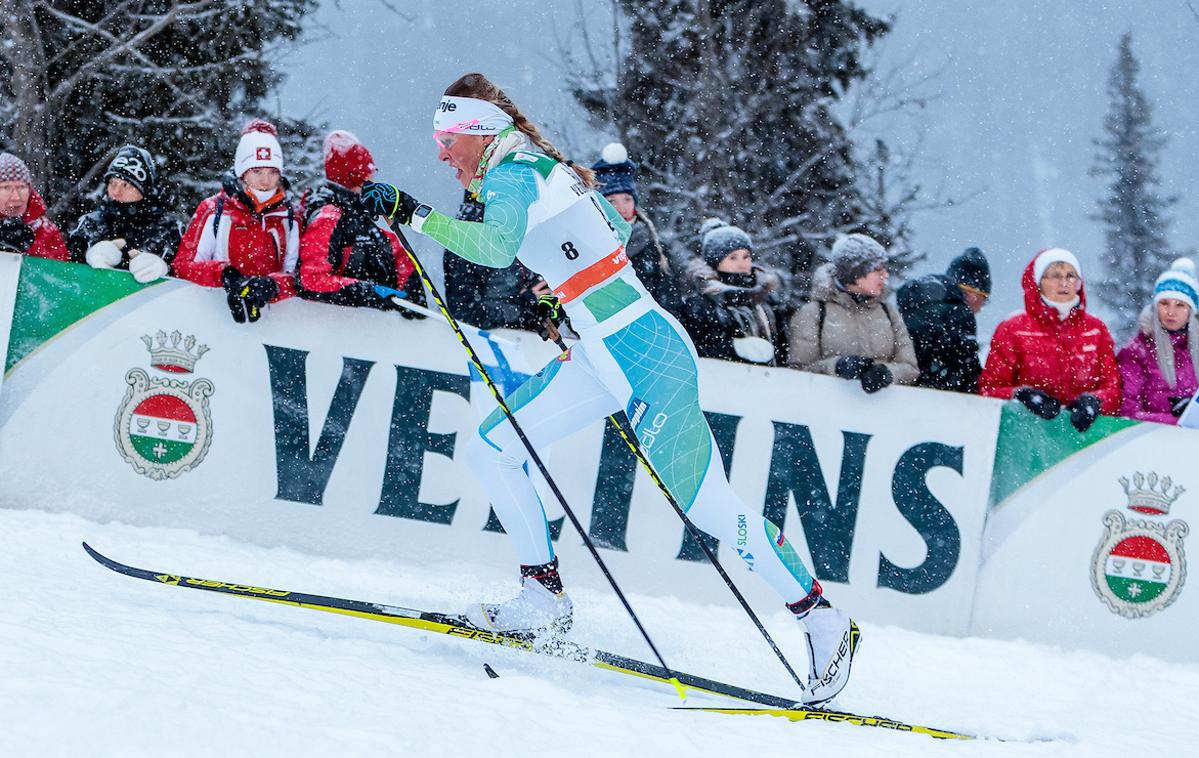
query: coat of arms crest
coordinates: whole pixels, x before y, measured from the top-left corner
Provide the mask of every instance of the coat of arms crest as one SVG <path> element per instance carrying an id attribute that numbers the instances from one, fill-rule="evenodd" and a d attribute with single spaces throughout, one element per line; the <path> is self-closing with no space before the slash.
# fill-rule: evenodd
<path id="1" fill-rule="evenodd" d="M 1111 510 L 1103 515 L 1105 530 L 1092 561 L 1092 586 L 1098 596 L 1112 612 L 1129 619 L 1147 617 L 1169 606 L 1178 596 L 1185 582 L 1186 566 L 1183 540 L 1190 531 L 1187 523 L 1179 519 L 1166 520 L 1171 506 L 1186 489 L 1175 485 L 1170 476 L 1160 477 L 1154 472 L 1143 474 L 1137 471 L 1130 480 L 1123 476 L 1119 480 L 1128 498 L 1127 510 L 1144 517 L 1127 517 L 1120 510 Z"/>
<path id="2" fill-rule="evenodd" d="M 177 330 L 168 335 L 160 329 L 153 340 L 148 334 L 141 338 L 150 353 L 150 366 L 168 377 L 153 376 L 141 368 L 132 368 L 126 374 L 127 391 L 116 414 L 114 434 L 119 452 L 137 472 L 154 480 L 174 478 L 198 465 L 206 455 L 212 440 L 212 423 L 208 400 L 214 391 L 214 384 L 206 378 L 197 378 L 189 382 L 169 377 L 191 374 L 197 362 L 210 349 L 205 345 L 197 346 L 194 335 L 184 336 Z"/>

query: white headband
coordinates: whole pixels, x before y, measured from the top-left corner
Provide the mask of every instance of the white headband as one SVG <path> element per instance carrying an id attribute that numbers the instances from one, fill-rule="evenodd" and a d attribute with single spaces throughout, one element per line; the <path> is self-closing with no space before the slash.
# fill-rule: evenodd
<path id="1" fill-rule="evenodd" d="M 493 103 L 480 99 L 464 97 L 443 96 L 435 112 L 433 125 L 435 134 L 449 133 L 483 135 L 491 135 L 499 133 L 514 123 L 512 118 Z"/>

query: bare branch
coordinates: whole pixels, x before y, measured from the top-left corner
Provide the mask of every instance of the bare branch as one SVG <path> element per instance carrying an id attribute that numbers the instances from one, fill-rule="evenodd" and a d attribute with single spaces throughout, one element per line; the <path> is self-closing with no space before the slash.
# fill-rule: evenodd
<path id="1" fill-rule="evenodd" d="M 68 208 L 84 195 L 102 171 L 106 169 L 118 150 L 119 146 L 113 146 L 91 166 L 81 179 L 72 186 L 68 192 L 61 194 L 47 212 L 52 218 L 57 216 Z"/>
<path id="2" fill-rule="evenodd" d="M 67 98 L 78 84 L 118 56 L 127 53 L 156 36 L 171 26 L 178 18 L 181 13 L 190 15 L 207 10 L 214 4 L 214 0 L 198 0 L 198 2 L 182 4 L 174 1 L 169 10 L 163 14 L 150 26 L 109 48 L 83 65 L 70 76 L 55 86 L 47 95 L 47 104 L 52 109 Z"/>

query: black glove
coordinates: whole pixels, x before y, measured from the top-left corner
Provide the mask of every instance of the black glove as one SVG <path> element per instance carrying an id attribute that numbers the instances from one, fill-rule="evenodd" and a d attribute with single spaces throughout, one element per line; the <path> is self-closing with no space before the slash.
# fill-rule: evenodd
<path id="1" fill-rule="evenodd" d="M 1071 423 L 1078 432 L 1086 432 L 1100 415 L 1102 401 L 1097 396 L 1087 393 L 1083 393 L 1069 406 Z"/>
<path id="2" fill-rule="evenodd" d="M 32 246 L 35 238 L 33 230 L 18 216 L 0 218 L 0 250 L 11 252 L 24 253 Z"/>
<path id="3" fill-rule="evenodd" d="M 404 192 L 394 185 L 387 183 L 368 182 L 363 185 L 361 199 L 366 208 L 373 214 L 386 216 L 391 220 L 407 225 L 411 223 L 412 215 L 419 203 L 416 199 Z"/>
<path id="4" fill-rule="evenodd" d="M 835 365 L 835 372 L 838 377 L 849 380 L 861 378 L 864 372 L 874 364 L 873 360 L 861 356 L 852 355 L 839 358 Z"/>
<path id="5" fill-rule="evenodd" d="M 569 325 L 569 319 L 557 296 L 550 294 L 538 296 L 535 306 L 538 322 L 538 332 L 543 340 L 547 341 L 552 338 L 546 322 L 552 323 L 554 327 L 560 330 L 563 325 Z"/>
<path id="6" fill-rule="evenodd" d="M 893 376 L 887 365 L 880 363 L 873 363 L 861 374 L 860 381 L 863 389 L 866 393 L 871 394 L 880 390 L 892 384 L 893 380 Z"/>
<path id="7" fill-rule="evenodd" d="M 1021 387 L 1014 391 L 1012 398 L 1023 404 L 1033 413 L 1046 420 L 1054 419 L 1059 413 L 1061 409 L 1061 404 L 1059 400 L 1041 390 L 1030 387 Z"/>
<path id="8" fill-rule="evenodd" d="M 1186 396 L 1176 397 L 1172 396 L 1167 398 L 1171 405 L 1170 412 L 1176 418 L 1180 418 L 1192 400 L 1191 394 Z"/>
<path id="9" fill-rule="evenodd" d="M 278 284 L 268 276 L 243 276 L 234 266 L 228 266 L 222 271 L 221 280 L 227 294 L 227 302 L 234 320 L 238 323 L 253 323 L 260 319 L 262 308 L 277 296 L 279 292 Z"/>

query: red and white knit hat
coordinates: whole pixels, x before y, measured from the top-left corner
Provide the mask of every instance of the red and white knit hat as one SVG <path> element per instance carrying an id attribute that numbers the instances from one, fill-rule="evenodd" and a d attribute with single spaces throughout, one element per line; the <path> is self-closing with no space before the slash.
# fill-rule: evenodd
<path id="1" fill-rule="evenodd" d="M 355 189 L 371 179 L 376 170 L 376 166 L 369 151 L 352 132 L 341 130 L 334 130 L 327 135 L 323 144 L 323 153 L 326 177 L 331 181 L 351 189 Z"/>
<path id="2" fill-rule="evenodd" d="M 235 176 L 242 177 L 250 168 L 269 167 L 283 171 L 283 158 L 276 127 L 269 122 L 257 118 L 248 122 L 243 129 L 236 153 L 234 167 Z"/>
<path id="3" fill-rule="evenodd" d="M 32 187 L 32 178 L 28 168 L 24 162 L 16 156 L 10 153 L 5 152 L 0 154 L 0 182 L 21 182 Z"/>

